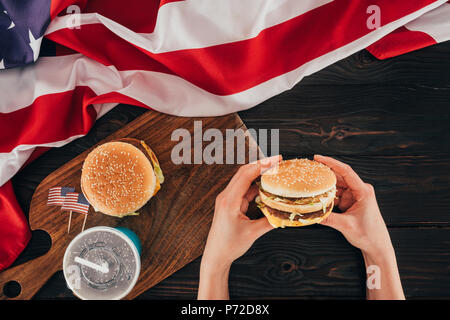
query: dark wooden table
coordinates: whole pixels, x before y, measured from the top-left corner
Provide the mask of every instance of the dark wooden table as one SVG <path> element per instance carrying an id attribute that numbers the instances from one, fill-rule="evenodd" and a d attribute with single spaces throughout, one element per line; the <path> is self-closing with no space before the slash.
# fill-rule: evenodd
<path id="1" fill-rule="evenodd" d="M 351 165 L 364 180 L 374 185 L 381 210 L 388 226 L 397 255 L 401 278 L 407 298 L 450 298 L 450 41 L 385 61 L 379 61 L 366 51 L 359 52 L 303 80 L 291 90 L 283 93 L 240 115 L 249 128 L 280 128 L 280 151 L 285 158 L 310 156 L 316 153 L 333 156 Z M 362 257 L 359 251 L 349 245 L 340 233 L 324 226 L 316 225 L 308 227 L 272 231 L 260 238 L 247 253 L 233 264 L 230 277 L 230 293 L 232 298 L 246 299 L 251 298 L 365 298 L 365 278 Z M 120 105 L 97 122 L 88 135 L 61 148 L 49 151 L 14 177 L 13 184 L 23 211 L 27 212 L 33 191 L 45 176 L 95 143 L 142 114 L 145 110 L 134 106 Z M 142 299 L 176 299 L 196 298 L 200 258 L 138 297 Z M 35 299 L 74 298 L 66 286 L 60 271 L 36 294 Z M 15 264 L 43 254 L 49 246 L 49 239 L 44 232 L 34 232 L 31 242 Z"/>

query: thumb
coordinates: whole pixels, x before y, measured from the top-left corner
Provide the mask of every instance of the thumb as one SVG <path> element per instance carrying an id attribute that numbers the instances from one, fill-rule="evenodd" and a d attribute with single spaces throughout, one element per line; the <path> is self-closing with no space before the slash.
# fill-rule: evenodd
<path id="1" fill-rule="evenodd" d="M 269 231 L 274 229 L 274 228 L 268 221 L 266 217 L 263 217 L 256 220 L 252 220 L 252 226 L 251 224 L 252 233 L 255 237 L 255 239 L 259 238 L 260 237 Z"/>
<path id="2" fill-rule="evenodd" d="M 336 212 L 331 212 L 329 216 L 320 222 L 320 224 L 328 226 L 333 228 L 341 232 L 345 231 L 345 227 L 347 224 L 347 219 L 348 217 L 343 214 L 335 213 Z"/>

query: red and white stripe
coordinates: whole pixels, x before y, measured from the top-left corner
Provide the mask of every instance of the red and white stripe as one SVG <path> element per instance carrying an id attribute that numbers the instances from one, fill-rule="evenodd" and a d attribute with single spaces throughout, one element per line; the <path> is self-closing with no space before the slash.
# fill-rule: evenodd
<path id="1" fill-rule="evenodd" d="M 367 48 L 375 56 L 380 59 L 385 59 L 426 47 L 434 44 L 450 40 L 450 0 L 435 9 L 428 12 L 401 27 L 384 37 Z"/>
<path id="2" fill-rule="evenodd" d="M 145 9 L 133 7 L 129 10 L 124 10 L 122 1 L 108 1 L 101 7 L 102 1 L 96 1 L 97 8 L 87 7 L 81 18 L 81 29 L 69 29 L 71 16 L 56 17 L 49 27 L 46 37 L 81 54 L 42 58 L 33 66 L 3 71 L 0 75 L 0 126 L 4 130 L 0 144 L 0 186 L 9 180 L 29 158 L 37 146 L 46 147 L 61 146 L 87 133 L 98 118 L 119 103 L 128 103 L 179 116 L 216 116 L 247 109 L 273 96 L 291 88 L 303 78 L 371 44 L 400 27 L 444 3 L 446 1 L 418 0 L 394 3 L 389 0 L 379 0 L 377 4 L 382 12 L 382 26 L 375 31 L 366 28 L 366 9 L 373 1 L 331 1 L 257 0 L 220 2 L 207 0 L 164 2 L 157 12 L 156 23 L 150 26 L 142 16 Z M 138 2 L 144 7 L 146 2 Z"/>
<path id="3" fill-rule="evenodd" d="M 48 198 L 47 205 L 52 205 L 50 206 L 57 205 L 62 205 L 64 204 L 65 196 L 62 196 L 61 193 L 61 187 L 54 187 L 49 189 L 49 193 Z"/>
<path id="4" fill-rule="evenodd" d="M 71 211 L 80 213 L 85 214 L 87 214 L 89 210 L 89 205 L 82 204 L 78 202 L 79 193 L 72 193 L 68 192 L 65 198 L 64 203 L 61 209 L 63 211 Z"/>

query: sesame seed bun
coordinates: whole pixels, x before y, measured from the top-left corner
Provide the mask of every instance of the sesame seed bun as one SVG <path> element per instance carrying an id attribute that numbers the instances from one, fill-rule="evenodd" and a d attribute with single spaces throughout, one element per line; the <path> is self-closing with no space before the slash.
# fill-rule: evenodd
<path id="1" fill-rule="evenodd" d="M 134 213 L 146 204 L 160 188 L 160 180 L 155 173 L 152 163 L 151 157 L 144 142 L 136 139 L 132 139 L 128 138 L 106 143 L 99 146 L 89 153 L 83 164 L 81 179 L 81 188 L 84 195 L 95 210 L 105 214 L 118 217 L 122 217 Z"/>
<path id="2" fill-rule="evenodd" d="M 261 177 L 261 188 L 270 193 L 283 197 L 295 198 L 315 196 L 327 192 L 336 186 L 336 176 L 330 168 L 321 163 L 307 159 L 293 159 L 284 161 L 277 166 L 272 168 L 264 173 Z"/>
<path id="3" fill-rule="evenodd" d="M 294 159 L 280 162 L 277 166 L 266 171 L 261 177 L 259 196 L 256 201 L 261 210 L 274 227 L 297 226 L 302 226 L 320 222 L 328 216 L 332 210 L 336 193 L 336 176 L 330 168 L 318 162 L 306 159 Z"/>

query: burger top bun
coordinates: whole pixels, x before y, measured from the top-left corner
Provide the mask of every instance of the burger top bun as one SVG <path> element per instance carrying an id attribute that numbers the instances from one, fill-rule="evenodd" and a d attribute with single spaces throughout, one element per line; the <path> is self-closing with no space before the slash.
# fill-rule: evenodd
<path id="1" fill-rule="evenodd" d="M 312 197 L 327 192 L 336 186 L 336 176 L 330 168 L 318 162 L 307 159 L 284 160 L 276 166 L 265 172 L 261 177 L 261 186 L 263 190 L 278 196 L 291 198 Z"/>
<path id="2" fill-rule="evenodd" d="M 136 147 L 129 143 L 115 141 L 103 144 L 94 149 L 87 157 L 84 162 L 82 169 L 81 182 L 81 188 L 83 193 L 95 210 L 108 215 L 117 216 L 121 217 L 135 212 L 147 203 L 154 193 L 156 184 L 156 177 L 151 163 L 145 154 Z"/>

